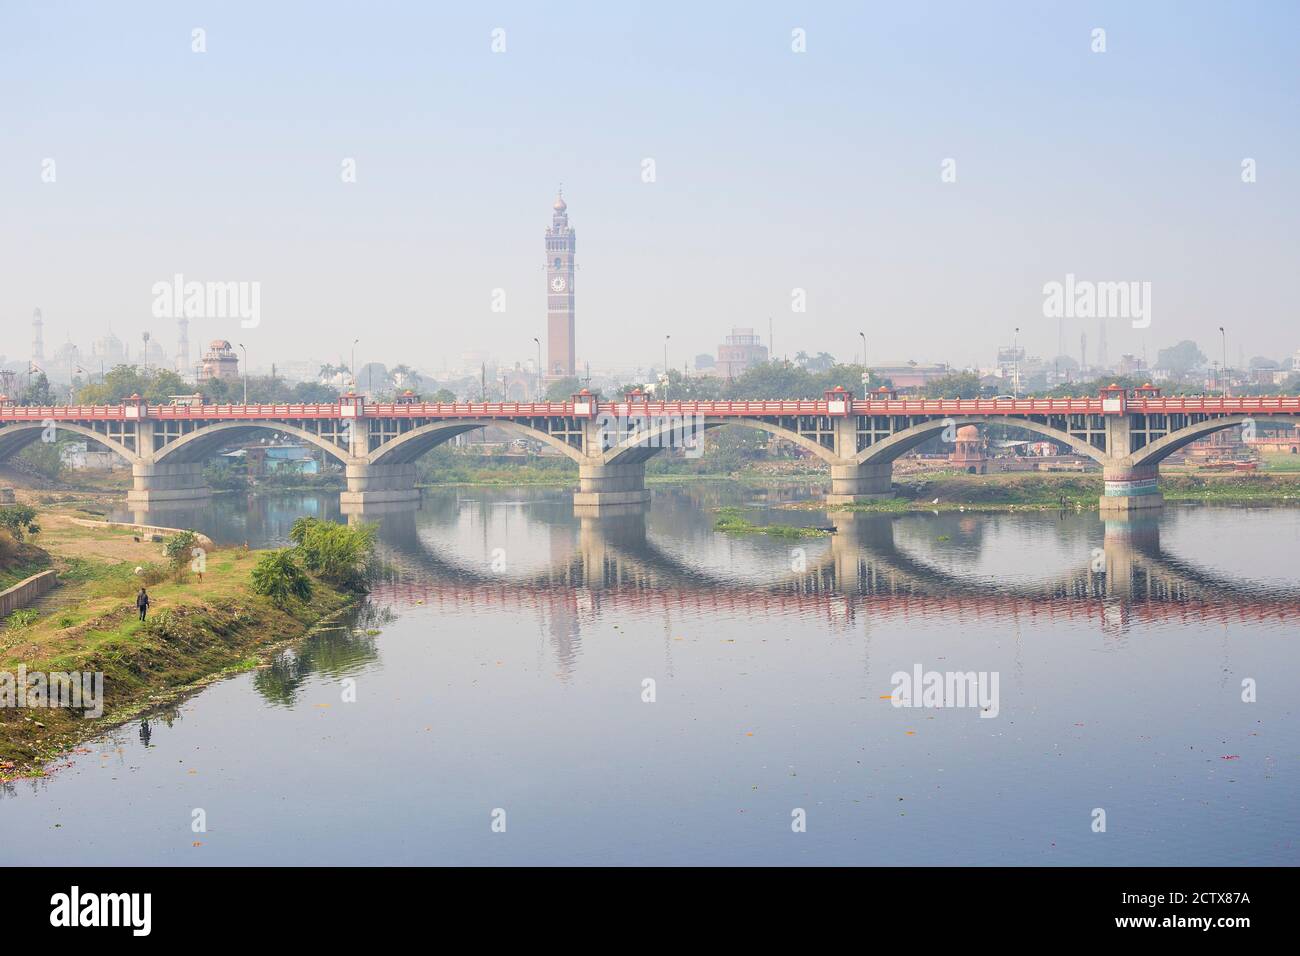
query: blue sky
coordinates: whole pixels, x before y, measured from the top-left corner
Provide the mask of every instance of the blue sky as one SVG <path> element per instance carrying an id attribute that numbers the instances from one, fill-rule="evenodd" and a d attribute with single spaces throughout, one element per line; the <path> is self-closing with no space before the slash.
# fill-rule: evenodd
<path id="1" fill-rule="evenodd" d="M 1031 354 L 1055 354 L 1058 324 L 1042 315 L 1042 285 L 1072 272 L 1084 279 L 1152 282 L 1152 326 L 1141 333 L 1118 321 L 1107 326 L 1111 358 L 1193 337 L 1209 353 L 1226 324 L 1231 354 L 1283 356 L 1300 347 L 1295 295 L 1300 158 L 1300 5 L 1292 3 L 516 3 L 44 3 L 0 2 L 0 276 L 1 354 L 26 359 L 32 308 L 45 312 L 47 351 L 69 335 L 83 346 L 109 324 L 125 339 L 148 330 L 170 350 L 174 331 L 150 315 L 151 285 L 180 271 L 189 279 L 262 283 L 262 325 L 240 331 L 237 319 L 195 322 L 191 339 L 241 338 L 254 362 L 337 358 L 360 335 L 359 358 L 437 368 L 476 347 L 507 361 L 531 359 L 545 320 L 542 237 L 560 180 L 578 236 L 578 357 L 596 366 L 656 363 L 669 333 L 674 364 L 715 347 L 731 326 L 775 327 L 777 353 L 828 351 L 849 360 L 865 330 L 871 358 L 987 364 L 1017 324 Z M 1067 350 L 1077 356 L 1080 329 L 1095 341 L 1096 322 L 1072 323 Z M 207 53 L 191 53 L 191 28 L 207 30 Z M 940 161 L 956 159 L 957 183 L 940 183 Z M 1257 160 L 1258 182 L 1241 183 L 1242 158 Z M 343 158 L 357 159 L 357 183 L 340 182 Z M 791 52 L 792 29 L 807 30 L 807 53 Z M 1089 50 L 1094 27 L 1106 29 L 1106 53 Z M 793 288 L 807 290 L 807 312 L 791 312 Z M 491 52 L 491 30 L 505 29 L 506 53 Z M 41 182 L 43 159 L 56 160 L 57 182 Z M 506 289 L 506 312 L 490 311 L 495 288 Z M 644 158 L 655 159 L 656 182 L 641 180 Z"/>

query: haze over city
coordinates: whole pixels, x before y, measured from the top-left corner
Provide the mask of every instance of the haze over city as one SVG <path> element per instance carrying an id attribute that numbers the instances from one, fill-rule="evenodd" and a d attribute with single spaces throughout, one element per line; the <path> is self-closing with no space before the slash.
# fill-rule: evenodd
<path id="1" fill-rule="evenodd" d="M 245 343 L 254 370 L 294 360 L 338 361 L 360 337 L 358 361 L 404 362 L 435 373 L 478 351 L 506 365 L 530 362 L 547 323 L 541 238 L 560 182 L 577 232 L 577 366 L 632 369 L 660 364 L 666 334 L 676 368 L 715 350 L 732 327 L 752 327 L 779 357 L 824 352 L 855 362 L 866 330 L 868 359 L 989 367 L 1014 333 L 1030 355 L 1079 354 L 1080 332 L 1096 342 L 1097 322 L 1043 317 L 1043 284 L 1074 274 L 1085 280 L 1151 282 L 1150 327 L 1108 322 L 1109 355 L 1143 355 L 1190 337 L 1209 355 L 1226 324 L 1230 365 L 1258 354 L 1284 360 L 1300 345 L 1288 282 L 1296 260 L 1298 86 L 1288 78 L 1300 16 L 1284 4 L 1227 10 L 1209 4 L 917 5 L 800 9 L 781 4 L 501 6 L 402 10 L 226 4 L 51 7 L 31 2 L 0 10 L 0 118 L 8 134 L 0 164 L 2 353 L 13 363 L 28 359 L 32 309 L 42 309 L 47 353 L 68 339 L 84 347 L 110 329 L 131 347 L 147 332 L 173 356 L 175 324 L 151 316 L 152 286 L 179 273 L 195 281 L 261 283 L 261 324 L 245 329 L 233 318 L 191 322 L 192 359 L 214 337 Z M 1093 28 L 1106 29 L 1105 53 L 1090 50 Z M 191 50 L 194 27 L 205 30 L 205 52 Z M 1243 183 L 1242 160 L 1256 162 L 1256 181 Z M 792 311 L 795 290 L 804 290 L 807 311 Z"/>

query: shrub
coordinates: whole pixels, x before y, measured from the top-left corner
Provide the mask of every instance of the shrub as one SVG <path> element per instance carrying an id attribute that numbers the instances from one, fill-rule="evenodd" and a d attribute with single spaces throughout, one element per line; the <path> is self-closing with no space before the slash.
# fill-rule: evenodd
<path id="1" fill-rule="evenodd" d="M 21 543 L 25 534 L 37 534 L 41 531 L 36 521 L 36 511 L 31 506 L 19 504 L 0 508 L 0 526 Z"/>
<path id="2" fill-rule="evenodd" d="M 187 577 L 187 568 L 192 558 L 194 551 L 199 548 L 197 533 L 186 529 L 169 537 L 164 541 L 163 551 L 169 563 L 173 575 L 176 580 L 181 581 Z M 198 570 L 202 570 L 201 564 Z"/>
<path id="3" fill-rule="evenodd" d="M 20 545 L 13 535 L 6 529 L 0 528 L 0 567 L 4 567 L 16 560 L 20 552 Z"/>
<path id="4" fill-rule="evenodd" d="M 39 614 L 35 609 L 29 608 L 24 608 L 12 612 L 6 620 L 5 625 L 7 629 L 16 630 L 22 630 L 28 628 L 39 618 Z"/>
<path id="5" fill-rule="evenodd" d="M 357 589 L 363 588 L 370 571 L 375 539 L 374 525 L 347 526 L 301 517 L 291 526 L 290 537 L 297 545 L 296 550 L 306 568 L 331 584 Z"/>
<path id="6" fill-rule="evenodd" d="M 312 588 L 310 579 L 298 563 L 293 551 L 289 549 L 281 549 L 262 555 L 251 574 L 254 592 L 268 597 L 278 606 L 283 606 L 293 599 L 306 600 L 311 596 Z"/>

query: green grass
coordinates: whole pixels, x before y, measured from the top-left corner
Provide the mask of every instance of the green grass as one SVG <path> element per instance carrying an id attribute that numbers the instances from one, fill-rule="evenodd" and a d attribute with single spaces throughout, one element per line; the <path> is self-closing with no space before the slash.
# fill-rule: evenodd
<path id="1" fill-rule="evenodd" d="M 755 525 L 744 517 L 743 509 L 735 507 L 722 507 L 715 510 L 716 517 L 713 530 L 731 534 L 762 534 L 786 538 L 801 538 L 826 536 L 829 532 L 823 529 L 802 527 L 787 525 Z"/>
<path id="2" fill-rule="evenodd" d="M 259 665 L 276 646 L 306 634 L 313 625 L 345 608 L 355 599 L 352 593 L 316 579 L 309 601 L 293 601 L 282 607 L 252 592 L 248 577 L 261 551 L 216 551 L 201 584 L 193 574 L 170 576 L 149 588 L 154 604 L 148 622 L 138 621 L 132 598 L 141 579 L 134 574 L 134 563 L 68 558 L 65 579 L 70 603 L 13 628 L 13 614 L 0 631 L 0 670 L 13 671 L 22 663 L 31 671 L 79 671 L 105 674 L 106 717 L 91 722 L 68 710 L 44 709 L 38 723 L 14 708 L 0 709 L 0 763 L 13 762 L 15 767 L 0 774 L 39 774 L 41 765 L 84 739 L 198 684 Z"/>

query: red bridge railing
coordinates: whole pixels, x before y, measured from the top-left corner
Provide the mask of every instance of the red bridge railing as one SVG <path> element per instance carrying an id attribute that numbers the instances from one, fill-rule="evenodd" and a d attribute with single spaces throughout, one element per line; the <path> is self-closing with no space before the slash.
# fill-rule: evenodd
<path id="1" fill-rule="evenodd" d="M 857 398 L 833 403 L 823 400 L 741 401 L 650 401 L 636 398 L 617 401 L 595 400 L 583 403 L 576 413 L 574 401 L 558 402 L 423 403 L 419 402 L 302 404 L 200 405 L 146 405 L 142 402 L 106 405 L 24 406 L 0 402 L 0 422 L 134 420 L 143 417 L 156 420 L 238 420 L 335 419 L 359 415 L 370 418 L 469 418 L 498 419 L 532 417 L 660 416 L 752 417 L 823 416 L 843 414 L 894 416 L 941 415 L 1014 416 L 1018 415 L 1203 413 L 1212 414 L 1300 414 L 1300 396 L 1257 396 L 1235 397 L 1194 396 L 1184 397 L 1129 398 L 1117 407 L 1107 407 L 1104 398 L 951 399 Z"/>

